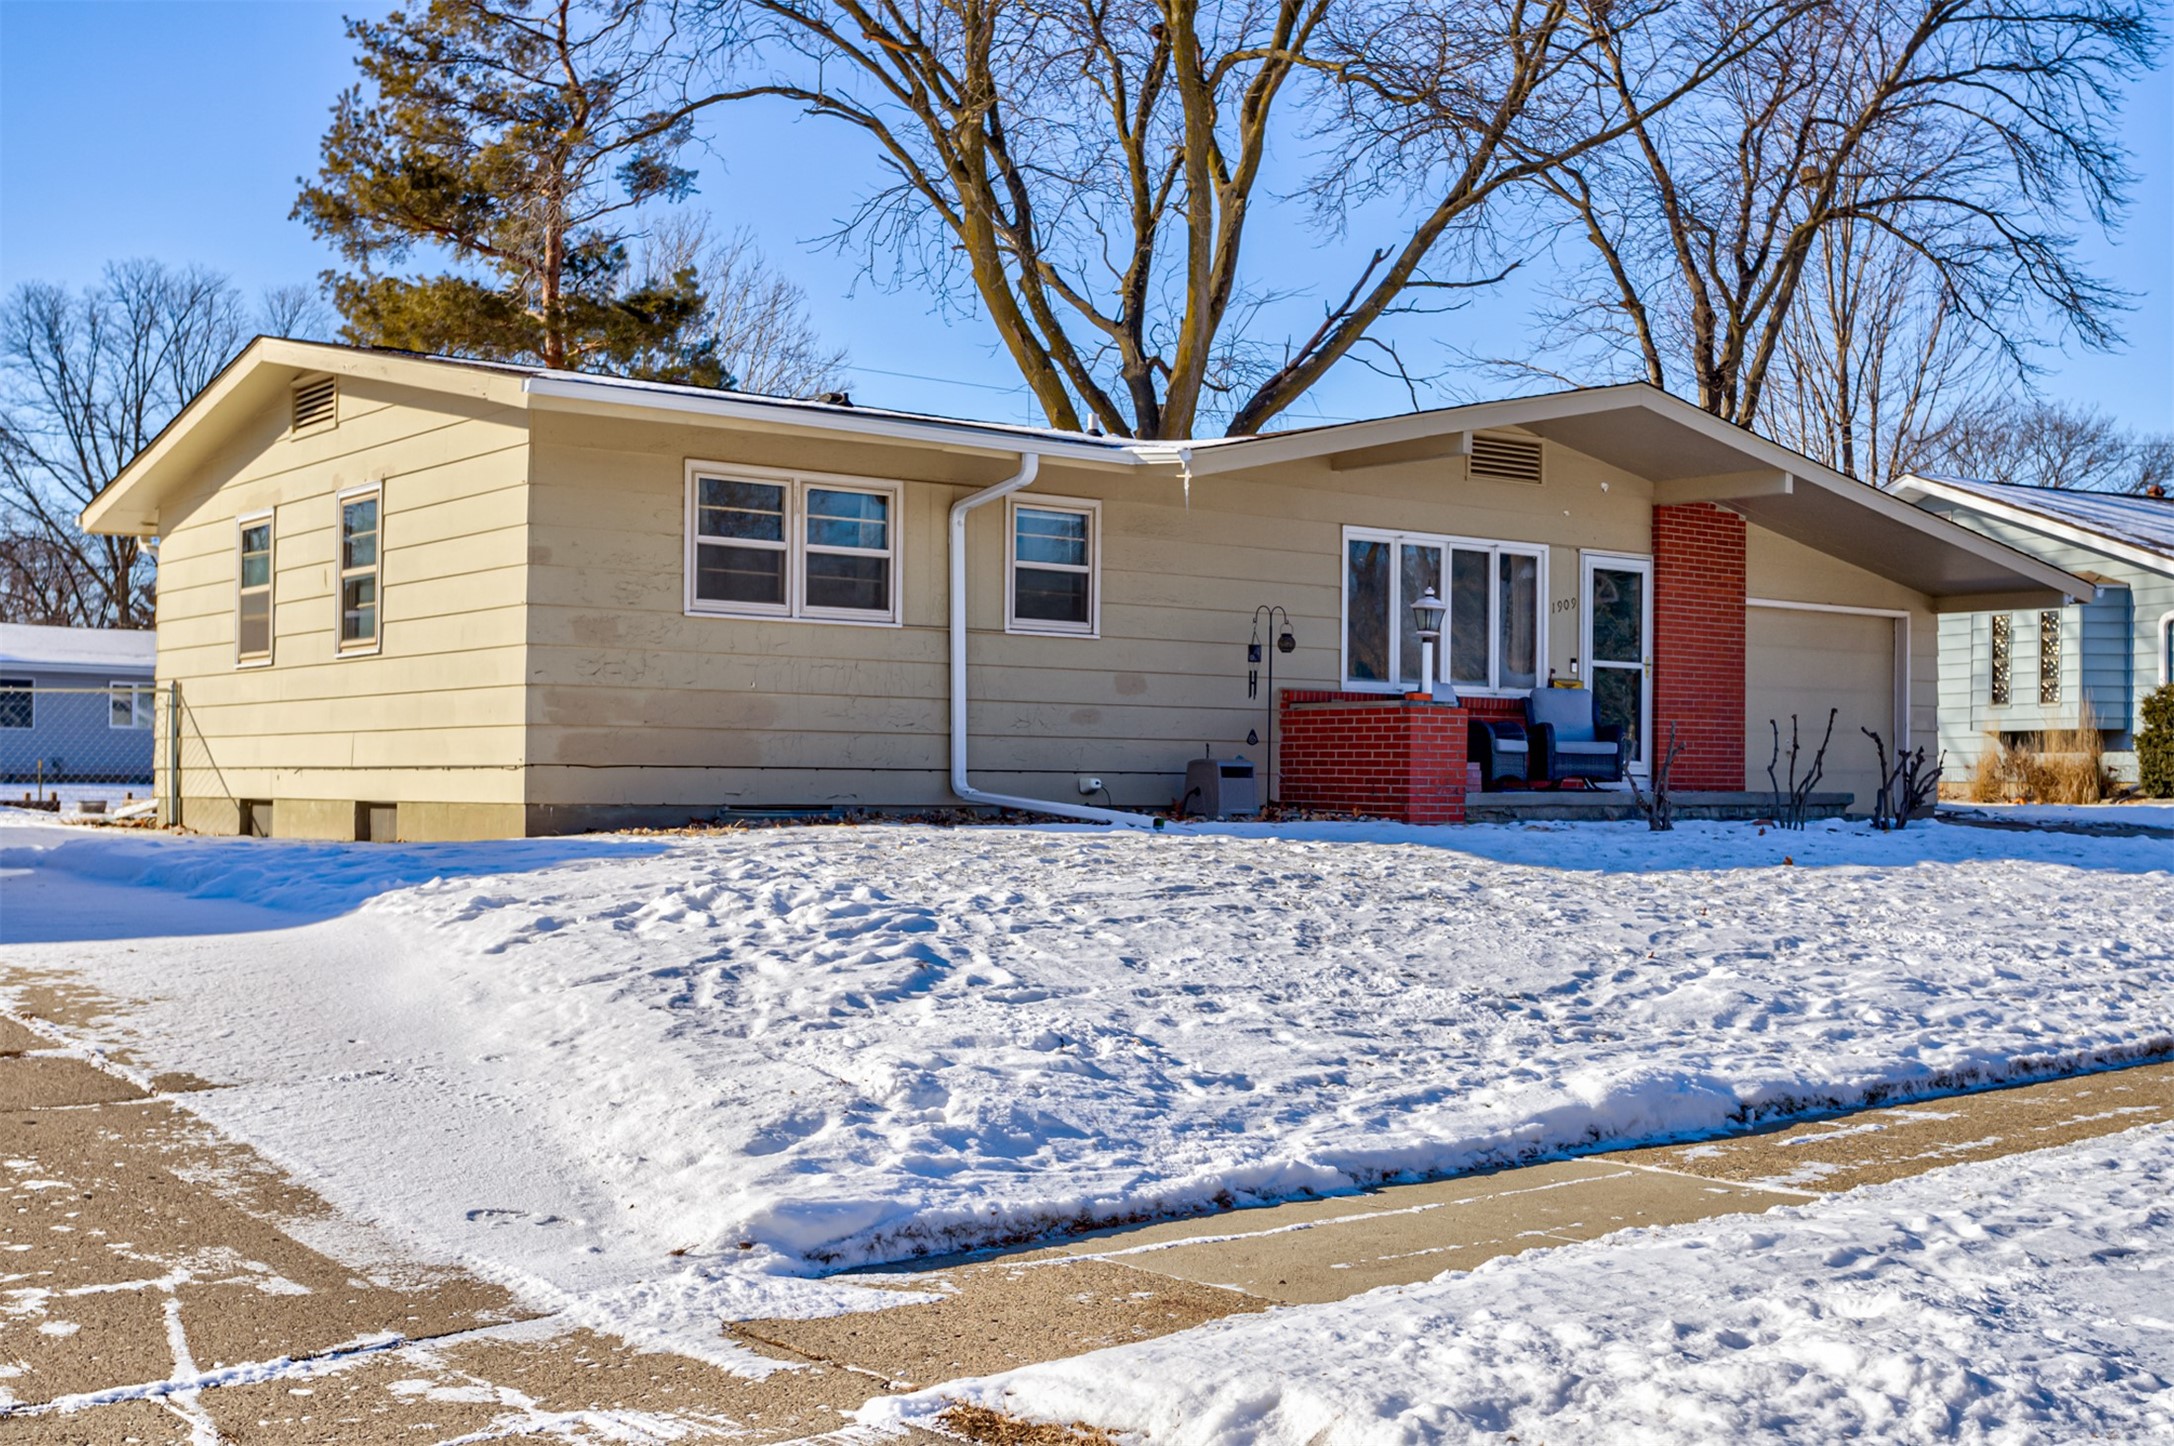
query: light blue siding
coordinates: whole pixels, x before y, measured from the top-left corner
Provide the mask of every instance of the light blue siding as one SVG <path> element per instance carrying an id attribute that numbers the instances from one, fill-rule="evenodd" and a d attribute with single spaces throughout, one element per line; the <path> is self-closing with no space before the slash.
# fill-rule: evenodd
<path id="1" fill-rule="evenodd" d="M 112 783 L 149 785 L 153 775 L 154 727 L 113 727 L 112 702 L 107 679 L 0 664 L 0 679 L 29 681 L 30 727 L 0 727 L 0 798 L 35 792 L 38 784 Z M 0 721 L 12 721 L 19 716 L 19 689 L 10 688 L 9 704 Z M 132 682 L 148 688 L 152 679 L 144 676 Z M 124 681 L 118 670 L 111 681 Z"/>
<path id="2" fill-rule="evenodd" d="M 2075 726 L 2086 701 L 2108 744 L 2107 763 L 2117 776 L 2133 782 L 2136 774 L 2133 740 L 2143 697 L 2164 679 L 2162 619 L 2174 609 L 2174 559 L 2162 571 L 1941 498 L 1930 498 L 1921 505 L 1996 540 L 2075 573 L 2104 580 L 2096 598 L 2063 611 L 2061 704 L 2046 708 L 2038 704 L 2038 628 L 2036 612 L 2013 613 L 2012 702 L 2003 708 L 1991 704 L 1991 617 L 1989 613 L 1944 616 L 1940 623 L 1939 737 L 1948 752 L 1951 777 L 1972 767 L 1988 733 L 2024 733 Z"/>

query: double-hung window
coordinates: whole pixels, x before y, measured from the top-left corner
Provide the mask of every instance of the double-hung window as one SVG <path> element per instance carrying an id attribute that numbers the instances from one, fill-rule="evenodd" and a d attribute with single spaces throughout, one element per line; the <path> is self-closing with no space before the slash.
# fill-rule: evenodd
<path id="1" fill-rule="evenodd" d="M 377 650 L 381 637 L 381 617 L 382 493 L 377 486 L 342 493 L 339 498 L 339 653 L 365 653 Z"/>
<path id="2" fill-rule="evenodd" d="M 153 727 L 155 714 L 154 685 L 146 683 L 114 682 L 109 685 L 109 728 L 117 730 L 147 730 Z"/>
<path id="3" fill-rule="evenodd" d="M 21 730 L 33 728 L 35 723 L 35 681 L 26 677 L 0 677 L 0 730 Z"/>
<path id="4" fill-rule="evenodd" d="M 1037 498 L 1014 498 L 1009 511 L 1007 627 L 1011 632 L 1083 636 L 1096 636 L 1099 626 L 1097 503 Z"/>
<path id="5" fill-rule="evenodd" d="M 698 466 L 689 468 L 687 502 L 687 610 L 692 613 L 887 623 L 897 621 L 899 488 L 885 482 Z"/>
<path id="6" fill-rule="evenodd" d="M 273 560 L 273 517 L 269 514 L 241 518 L 238 525 L 237 662 L 244 665 L 270 662 L 272 650 Z"/>
<path id="7" fill-rule="evenodd" d="M 1344 681 L 1353 688 L 1395 690 L 1420 687 L 1421 645 L 1410 606 L 1431 587 L 1447 609 L 1436 646 L 1437 679 L 1463 692 L 1516 693 L 1538 686 L 1542 671 L 1542 623 L 1548 553 L 1542 545 L 1348 527 L 1344 535 Z"/>

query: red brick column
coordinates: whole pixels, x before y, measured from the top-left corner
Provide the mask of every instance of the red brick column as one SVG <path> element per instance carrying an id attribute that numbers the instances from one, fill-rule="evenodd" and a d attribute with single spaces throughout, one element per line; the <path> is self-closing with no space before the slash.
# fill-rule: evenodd
<path id="1" fill-rule="evenodd" d="M 1672 721 L 1682 748 L 1670 780 L 1676 788 L 1736 790 L 1744 788 L 1746 524 L 1740 516 L 1705 502 L 1653 508 L 1654 604 L 1654 715 L 1648 754 L 1657 765 Z"/>
<path id="2" fill-rule="evenodd" d="M 1345 810 L 1417 824 L 1463 823 L 1468 715 L 1462 708 L 1377 695 L 1287 691 L 1279 699 L 1278 756 L 1282 801 L 1298 806 Z"/>

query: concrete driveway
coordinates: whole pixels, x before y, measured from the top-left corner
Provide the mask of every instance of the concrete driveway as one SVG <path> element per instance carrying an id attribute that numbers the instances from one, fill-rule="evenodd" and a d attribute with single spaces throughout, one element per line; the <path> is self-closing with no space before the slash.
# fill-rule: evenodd
<path id="1" fill-rule="evenodd" d="M 71 1022 L 114 1007 L 52 977 L 5 976 L 19 1007 L 0 1029 L 0 1443 L 397 1443 L 541 1439 L 594 1442 L 872 1440 L 846 1420 L 869 1397 L 1178 1331 L 1226 1314 L 1333 1299 L 1625 1228 L 1752 1212 L 1854 1186 L 2174 1119 L 2174 1064 L 2158 1064 L 1828 1119 L 1726 1140 L 1617 1152 L 1484 1175 L 1101 1233 L 1049 1247 L 915 1264 L 854 1279 L 916 1293 L 894 1310 L 813 1320 L 742 1321 L 720 1328 L 777 1366 L 758 1380 L 673 1354 L 643 1351 L 529 1310 L 497 1285 L 417 1259 L 363 1224 L 339 1218 L 262 1156 L 209 1130 L 187 1110 L 189 1094 L 217 1084 L 178 1074 L 144 1079 L 123 1060 L 95 1060 L 70 1047 Z M 965 1414 L 950 1422 L 962 1437 L 1018 1442 L 1094 1439 Z"/>

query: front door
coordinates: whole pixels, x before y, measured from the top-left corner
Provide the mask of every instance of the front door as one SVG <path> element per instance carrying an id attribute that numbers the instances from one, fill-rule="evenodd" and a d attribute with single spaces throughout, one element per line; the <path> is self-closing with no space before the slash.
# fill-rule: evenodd
<path id="1" fill-rule="evenodd" d="M 1586 683 L 1593 692 L 1596 722 L 1622 724 L 1631 743 L 1630 755 L 1632 770 L 1644 775 L 1648 766 L 1651 705 L 1652 568 L 1651 559 L 1586 553 L 1583 560 L 1582 612 L 1585 622 Z"/>

